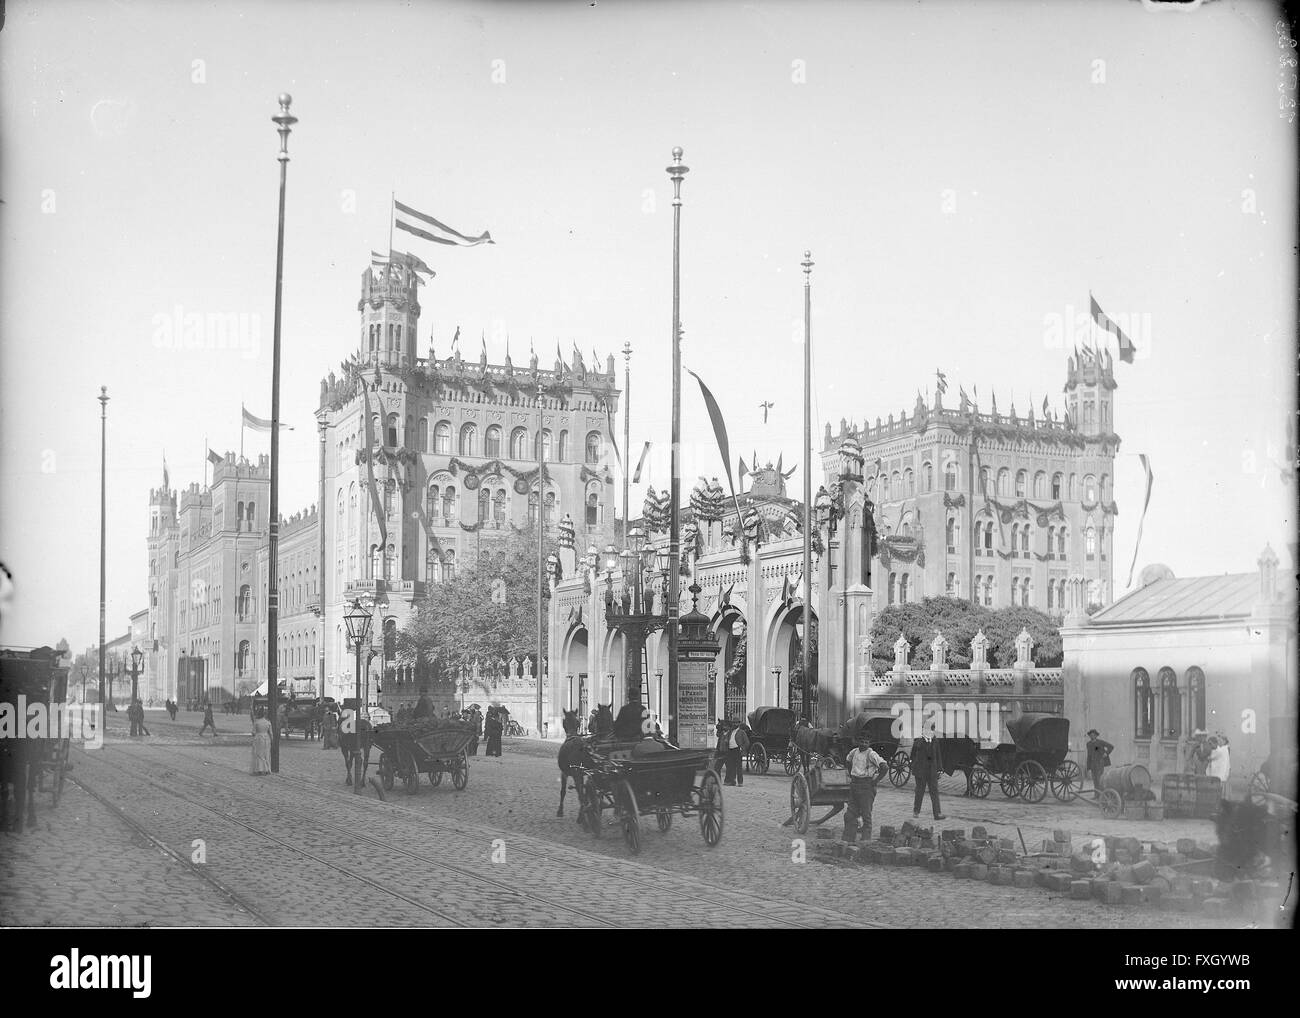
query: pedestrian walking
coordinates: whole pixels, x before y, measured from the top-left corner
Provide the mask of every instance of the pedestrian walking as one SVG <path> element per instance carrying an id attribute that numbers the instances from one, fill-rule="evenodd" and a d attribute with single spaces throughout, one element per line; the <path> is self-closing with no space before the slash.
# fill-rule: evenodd
<path id="1" fill-rule="evenodd" d="M 414 719 L 420 719 L 427 718 L 433 716 L 433 706 L 427 691 L 427 687 L 420 688 L 420 695 L 414 710 Z"/>
<path id="2" fill-rule="evenodd" d="M 272 727 L 270 722 L 266 718 L 264 709 L 259 708 L 252 726 L 253 738 L 252 737 L 251 773 L 255 775 L 270 774 L 270 762 Z"/>
<path id="3" fill-rule="evenodd" d="M 1114 749 L 1113 745 L 1101 739 L 1099 731 L 1094 728 L 1087 731 L 1088 740 L 1086 747 L 1086 766 L 1092 778 L 1094 790 L 1098 795 L 1101 791 L 1104 772 L 1111 762 L 1110 754 Z"/>
<path id="4" fill-rule="evenodd" d="M 212 707 L 210 702 L 204 704 L 204 710 L 203 723 L 199 733 L 200 737 L 203 735 L 204 731 L 211 727 L 214 737 L 218 734 L 215 725 Z"/>
<path id="5" fill-rule="evenodd" d="M 501 757 L 502 753 L 502 735 L 503 727 L 498 710 L 489 709 L 485 721 L 486 744 L 485 755 Z"/>
<path id="6" fill-rule="evenodd" d="M 135 704 L 133 701 L 128 708 L 127 713 L 129 724 L 129 737 L 133 738 L 139 736 L 139 726 L 137 720 Z"/>
<path id="7" fill-rule="evenodd" d="M 725 734 L 725 758 L 726 771 L 725 784 L 730 785 L 743 786 L 743 758 L 750 745 L 750 741 L 746 729 L 740 722 L 735 722 Z"/>
<path id="8" fill-rule="evenodd" d="M 940 745 L 935 736 L 935 725 L 933 721 L 925 725 L 913 745 L 911 753 L 912 773 L 916 781 L 913 817 L 918 818 L 925 795 L 928 789 L 935 821 L 947 818 L 941 811 L 938 784 L 939 773 L 942 769 L 942 761 Z"/>
<path id="9" fill-rule="evenodd" d="M 845 814 L 843 841 L 853 845 L 857 839 L 859 819 L 862 825 L 863 841 L 870 841 L 872 832 L 872 814 L 878 783 L 887 771 L 887 764 L 883 757 L 871 749 L 865 732 L 858 735 L 855 748 L 846 757 L 850 780 L 850 794 Z"/>
<path id="10" fill-rule="evenodd" d="M 136 735 L 151 736 L 144 722 L 144 707 L 140 700 L 136 699 L 132 704 L 132 708 L 134 712 L 133 725 Z"/>

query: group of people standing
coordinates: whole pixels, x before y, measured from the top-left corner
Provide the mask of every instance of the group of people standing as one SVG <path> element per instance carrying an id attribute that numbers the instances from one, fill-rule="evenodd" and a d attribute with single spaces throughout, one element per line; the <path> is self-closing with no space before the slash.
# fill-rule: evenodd
<path id="1" fill-rule="evenodd" d="M 144 723 L 144 706 L 137 697 L 129 706 L 127 710 L 128 719 L 130 724 L 130 737 L 136 737 L 142 735 L 149 737 L 150 733 Z"/>

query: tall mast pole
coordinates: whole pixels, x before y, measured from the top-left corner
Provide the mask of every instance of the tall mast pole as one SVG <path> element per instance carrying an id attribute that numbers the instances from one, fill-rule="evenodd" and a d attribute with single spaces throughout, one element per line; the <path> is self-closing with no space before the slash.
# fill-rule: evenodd
<path id="1" fill-rule="evenodd" d="M 545 496 L 545 467 L 543 437 L 544 411 L 544 387 L 539 380 L 537 391 L 538 422 L 537 435 L 538 475 L 537 518 L 538 537 L 537 548 L 539 575 L 537 617 L 537 665 L 534 677 L 536 685 L 536 721 L 537 735 L 541 737 L 543 730 L 544 618 L 545 595 L 548 581 L 545 573 L 544 552 L 545 524 L 544 516 Z"/>
<path id="2" fill-rule="evenodd" d="M 278 509 L 278 470 L 279 448 L 281 319 L 287 164 L 287 143 L 291 128 L 298 119 L 288 114 L 292 96 L 283 92 L 278 98 L 281 113 L 271 118 L 276 125 L 282 143 L 278 158 L 280 165 L 272 372 L 272 412 L 269 501 L 267 642 L 268 706 L 272 728 L 270 763 L 272 773 L 278 773 L 279 755 L 278 694 L 278 570 L 277 565 L 279 514 Z"/>
<path id="3" fill-rule="evenodd" d="M 680 259 L 681 185 L 688 168 L 682 164 L 683 149 L 675 146 L 672 151 L 673 163 L 667 170 L 673 185 L 673 221 L 672 372 L 671 467 L 669 551 L 670 561 L 669 592 L 667 609 L 669 700 L 669 717 L 668 740 L 674 744 L 678 742 L 678 690 L 679 672 L 677 659 L 680 574 L 680 498 L 681 492 L 680 435 L 681 413 L 680 288 Z"/>
<path id="4" fill-rule="evenodd" d="M 318 697 L 326 696 L 326 652 L 328 629 L 326 622 L 326 588 L 327 566 L 326 521 L 326 457 L 328 421 L 323 410 L 318 424 L 320 441 L 320 449 L 318 517 L 319 565 L 317 596 L 321 627 Z M 335 541 L 339 540 L 339 536 L 335 534 Z"/>
<path id="5" fill-rule="evenodd" d="M 803 411 L 804 420 L 803 451 L 803 577 L 803 637 L 801 644 L 802 683 L 803 687 L 802 717 L 811 720 L 810 644 L 812 640 L 811 551 L 812 462 L 811 457 L 811 347 L 810 324 L 811 318 L 810 275 L 813 264 L 810 251 L 806 251 L 802 266 L 805 277 Z"/>
<path id="6" fill-rule="evenodd" d="M 629 341 L 625 341 L 623 352 L 625 360 L 624 419 L 624 457 L 622 510 L 625 542 L 629 526 L 629 473 L 631 450 L 629 443 L 630 439 L 630 360 L 632 349 Z"/>
<path id="7" fill-rule="evenodd" d="M 105 704 L 104 684 L 105 680 L 106 600 L 106 406 L 109 399 L 106 386 L 101 386 L 101 395 L 97 397 L 101 404 L 101 540 L 100 567 L 99 616 L 99 678 L 101 715 Z M 106 720 L 101 718 L 101 724 L 106 724 Z"/>

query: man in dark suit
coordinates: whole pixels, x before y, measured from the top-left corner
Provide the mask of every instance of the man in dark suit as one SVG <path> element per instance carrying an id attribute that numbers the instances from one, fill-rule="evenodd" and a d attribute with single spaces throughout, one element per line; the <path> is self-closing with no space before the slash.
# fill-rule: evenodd
<path id="1" fill-rule="evenodd" d="M 1114 749 L 1113 745 L 1101 739 L 1098 730 L 1091 729 L 1087 732 L 1086 755 L 1087 768 L 1092 778 L 1095 793 L 1099 794 L 1101 790 L 1103 777 L 1106 767 L 1110 765 L 1110 754 Z"/>
<path id="2" fill-rule="evenodd" d="M 929 722 L 923 728 L 914 742 L 911 753 L 912 774 L 916 782 L 916 789 L 914 799 L 914 817 L 919 817 L 923 799 L 928 788 L 931 801 L 934 820 L 942 820 L 947 817 L 941 812 L 938 785 L 939 773 L 942 769 L 940 746 L 935 737 L 934 722 Z"/>

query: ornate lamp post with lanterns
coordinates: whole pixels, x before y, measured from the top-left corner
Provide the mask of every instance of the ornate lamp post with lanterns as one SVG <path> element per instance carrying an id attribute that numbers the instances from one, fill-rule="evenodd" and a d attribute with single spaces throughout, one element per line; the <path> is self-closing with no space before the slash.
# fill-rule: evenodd
<path id="1" fill-rule="evenodd" d="M 348 637 L 355 647 L 356 662 L 355 679 L 355 711 L 353 719 L 353 731 L 356 732 L 361 717 L 362 701 L 362 693 L 361 680 L 363 647 L 368 646 L 372 616 L 361 604 L 359 599 L 354 599 L 353 605 L 344 617 Z M 361 781 L 356 779 L 353 783 L 354 792 L 359 794 L 361 790 Z"/>
<path id="2" fill-rule="evenodd" d="M 665 575 L 670 567 L 670 555 L 666 549 L 656 549 L 648 545 L 646 532 L 634 526 L 628 533 L 629 547 L 618 553 L 612 544 L 606 547 L 606 622 L 609 629 L 623 636 L 624 651 L 625 703 L 643 702 L 643 684 L 648 681 L 648 675 L 643 675 L 642 660 L 649 635 L 666 627 L 669 620 L 665 603 L 663 595 L 656 599 L 653 588 L 654 574 Z M 613 578 L 614 568 L 620 564 L 625 588 L 621 600 L 614 597 Z"/>

